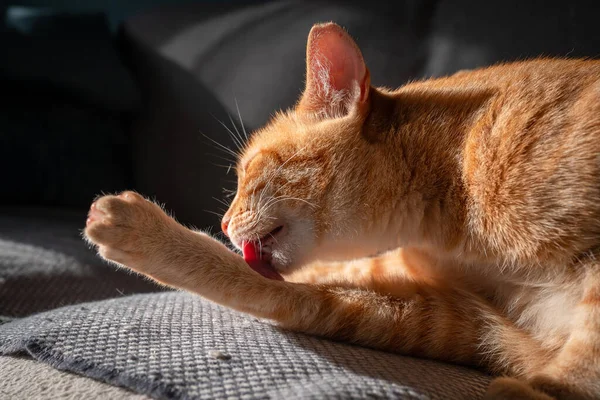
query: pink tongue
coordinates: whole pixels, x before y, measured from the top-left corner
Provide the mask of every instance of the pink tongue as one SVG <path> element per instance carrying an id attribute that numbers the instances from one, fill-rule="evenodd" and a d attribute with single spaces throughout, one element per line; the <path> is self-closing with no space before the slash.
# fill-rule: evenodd
<path id="1" fill-rule="evenodd" d="M 277 280 L 284 280 L 282 276 L 267 262 L 261 259 L 260 252 L 257 248 L 256 244 L 252 242 L 242 242 L 242 247 L 243 257 L 247 264 L 255 271 L 267 278 Z"/>

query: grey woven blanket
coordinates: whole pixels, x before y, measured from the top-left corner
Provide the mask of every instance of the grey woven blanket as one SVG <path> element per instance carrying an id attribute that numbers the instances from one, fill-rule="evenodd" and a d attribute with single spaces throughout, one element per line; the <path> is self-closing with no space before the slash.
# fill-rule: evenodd
<path id="1" fill-rule="evenodd" d="M 486 375 L 466 369 L 425 360 L 414 359 L 284 331 L 255 318 L 232 311 L 186 293 L 172 292 L 139 295 L 66 307 L 0 325 L 0 353 L 7 354 L 25 351 L 35 358 L 64 369 L 147 394 L 157 399 L 292 398 L 371 398 L 428 399 L 476 399 L 481 397 L 489 380 Z"/>

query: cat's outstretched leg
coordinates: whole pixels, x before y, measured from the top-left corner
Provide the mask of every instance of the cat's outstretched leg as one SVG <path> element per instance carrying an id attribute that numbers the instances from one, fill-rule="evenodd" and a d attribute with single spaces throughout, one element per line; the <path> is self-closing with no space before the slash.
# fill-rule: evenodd
<path id="1" fill-rule="evenodd" d="M 338 285 L 312 285 L 267 279 L 251 270 L 240 256 L 230 251 L 221 243 L 204 234 L 191 231 L 180 225 L 154 204 L 131 192 L 126 192 L 118 196 L 106 196 L 97 200 L 92 207 L 85 232 L 87 239 L 97 246 L 100 255 L 106 259 L 132 269 L 164 284 L 196 293 L 213 301 L 256 316 L 273 320 L 287 328 L 405 354 L 421 356 L 458 363 L 483 366 L 493 371 L 504 371 L 517 376 L 527 375 L 544 363 L 546 358 L 536 341 L 515 327 L 480 298 L 457 289 L 438 289 L 421 282 L 396 280 L 399 290 L 393 296 L 360 289 L 353 289 Z"/>

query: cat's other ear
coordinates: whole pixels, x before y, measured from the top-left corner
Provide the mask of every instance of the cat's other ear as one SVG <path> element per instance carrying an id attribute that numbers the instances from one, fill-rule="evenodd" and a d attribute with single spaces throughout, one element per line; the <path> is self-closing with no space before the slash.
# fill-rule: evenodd
<path id="1" fill-rule="evenodd" d="M 355 42 L 341 27 L 334 23 L 313 25 L 308 37 L 306 61 L 307 65 L 305 90 L 298 104 L 297 110 L 301 112 L 308 112 L 327 117 L 336 117 L 345 116 L 355 107 L 363 109 L 369 96 L 370 76 L 360 50 Z"/>

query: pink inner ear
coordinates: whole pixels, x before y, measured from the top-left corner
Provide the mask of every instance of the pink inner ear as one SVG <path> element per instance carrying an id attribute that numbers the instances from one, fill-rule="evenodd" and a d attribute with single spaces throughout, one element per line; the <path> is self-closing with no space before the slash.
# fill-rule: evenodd
<path id="1" fill-rule="evenodd" d="M 367 70 L 361 53 L 358 47 L 352 39 L 342 28 L 335 24 L 329 23 L 322 25 L 317 25 L 311 30 L 307 51 L 308 72 L 307 77 L 307 86 L 302 103 L 312 108 L 325 110 L 340 106 L 340 94 L 344 95 L 343 101 L 348 101 L 357 83 L 361 91 L 358 101 L 363 102 L 367 96 L 369 82 Z"/>
<path id="2" fill-rule="evenodd" d="M 319 76 L 319 69 L 325 66 L 329 66 L 329 75 L 330 83 L 335 90 L 352 90 L 354 82 L 361 83 L 365 75 L 366 68 L 361 54 L 357 47 L 347 34 L 337 27 L 333 29 L 324 28 L 324 31 L 319 33 L 313 42 L 311 52 L 314 58 L 311 62 L 314 75 Z"/>

